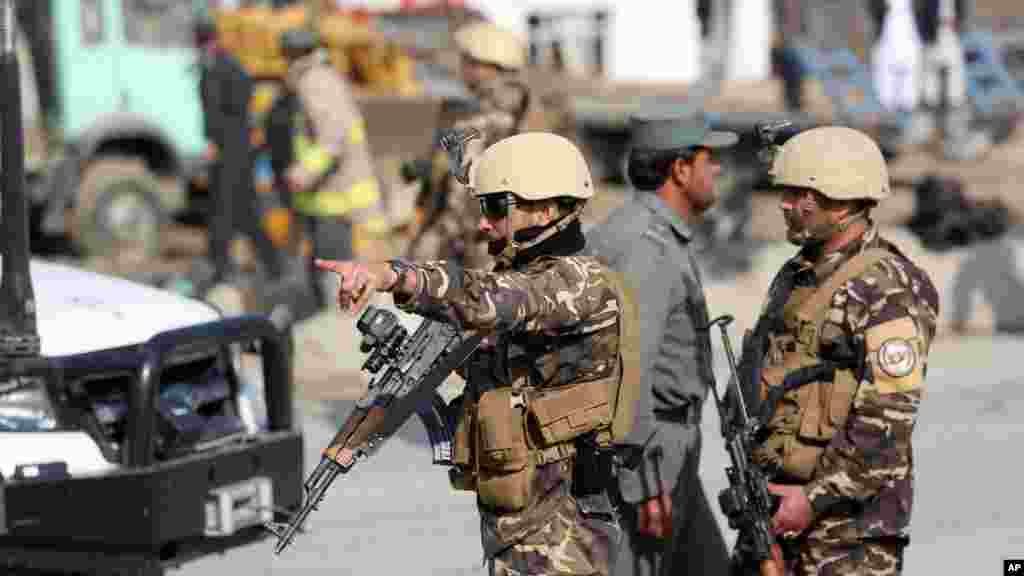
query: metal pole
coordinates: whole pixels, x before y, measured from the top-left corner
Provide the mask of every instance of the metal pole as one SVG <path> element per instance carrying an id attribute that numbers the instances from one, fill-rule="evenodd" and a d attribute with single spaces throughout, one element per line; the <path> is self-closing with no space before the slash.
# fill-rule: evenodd
<path id="1" fill-rule="evenodd" d="M 13 52 L 15 48 L 15 31 L 14 24 L 15 20 L 13 0 L 0 0 L 2 13 L 0 16 L 0 41 L 2 52 L 5 56 Z"/>
<path id="2" fill-rule="evenodd" d="M 594 55 L 594 76 L 601 78 L 606 78 L 606 46 L 608 42 L 607 34 L 609 29 L 608 16 L 608 11 L 604 9 L 600 9 L 594 13 L 594 41 L 593 45 Z"/>
<path id="3" fill-rule="evenodd" d="M 2 222 L 4 253 L 0 283 L 0 362 L 12 357 L 38 356 L 40 347 L 36 328 L 35 303 L 29 271 L 28 216 L 25 188 L 24 147 L 23 142 L 21 92 L 16 46 L 16 26 L 14 0 L 0 0 L 0 71 L 5 101 L 0 112 L 0 125 L 2 129 L 2 212 L 0 216 Z"/>

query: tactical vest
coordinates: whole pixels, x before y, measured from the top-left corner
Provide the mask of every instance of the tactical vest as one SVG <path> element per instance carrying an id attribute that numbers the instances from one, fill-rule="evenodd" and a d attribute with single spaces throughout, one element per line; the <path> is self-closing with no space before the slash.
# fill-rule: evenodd
<path id="1" fill-rule="evenodd" d="M 638 354 L 637 311 L 630 292 L 617 273 L 609 271 L 605 274 L 616 296 L 619 310 L 618 322 L 606 325 L 586 324 L 573 333 L 556 336 L 521 334 L 501 338 L 493 352 L 478 352 L 466 366 L 466 376 L 472 389 L 464 401 L 454 440 L 453 462 L 462 473 L 452 475 L 453 488 L 476 491 L 481 503 L 491 508 L 512 512 L 524 509 L 535 499 L 536 467 L 572 458 L 576 453 L 575 440 L 592 432 L 597 445 L 608 447 L 624 438 L 632 427 L 634 407 L 640 384 Z M 617 354 L 606 359 L 593 359 L 589 353 L 596 337 L 605 339 L 597 345 L 615 347 Z M 615 366 L 602 366 L 606 361 L 614 361 Z"/>
<path id="2" fill-rule="evenodd" d="M 798 481 L 808 481 L 813 477 L 822 453 L 836 432 L 845 426 L 859 383 L 856 376 L 850 369 L 836 370 L 833 381 L 809 383 L 784 394 L 768 423 L 769 437 L 754 453 L 755 462 L 772 469 L 781 469 L 785 476 Z M 770 334 L 761 381 L 761 398 L 765 400 L 771 387 L 781 386 L 786 375 L 798 369 L 821 363 L 819 336 L 830 307 L 833 294 L 849 280 L 858 276 L 891 253 L 882 249 L 870 249 L 852 258 L 837 270 L 820 287 L 795 287 L 783 307 L 783 332 Z"/>
<path id="3" fill-rule="evenodd" d="M 344 169 L 337 158 L 317 143 L 302 112 L 296 115 L 296 127 L 293 139 L 293 154 L 297 161 L 311 174 L 319 175 L 318 182 L 309 190 L 298 191 L 294 195 L 293 202 L 296 210 L 305 214 L 320 215 L 343 216 L 355 211 L 373 208 L 380 201 L 380 192 L 376 178 L 371 174 L 354 178 L 347 175 L 339 178 L 337 173 Z M 355 120 L 345 137 L 348 147 L 361 146 L 365 140 L 365 128 L 362 119 Z M 348 162 L 357 161 L 349 158 Z"/>

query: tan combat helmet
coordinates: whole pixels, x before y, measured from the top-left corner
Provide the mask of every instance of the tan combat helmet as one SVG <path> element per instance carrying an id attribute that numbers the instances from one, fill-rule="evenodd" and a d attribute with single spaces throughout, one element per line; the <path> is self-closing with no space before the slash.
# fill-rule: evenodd
<path id="1" fill-rule="evenodd" d="M 879 201 L 889 198 L 891 191 L 886 162 L 877 144 L 864 133 L 850 128 L 838 126 L 825 126 L 804 131 L 789 139 L 776 154 L 769 172 L 773 187 L 791 186 L 816 190 L 828 198 L 839 200 L 869 199 Z"/>
<path id="2" fill-rule="evenodd" d="M 519 71 L 525 64 L 525 47 L 522 41 L 514 34 L 483 20 L 462 26 L 455 34 L 455 42 L 460 51 L 481 62 L 491 64 L 510 71 Z"/>
<path id="3" fill-rule="evenodd" d="M 497 258 L 512 261 L 519 252 L 538 244 L 577 221 L 586 203 L 594 195 L 594 184 L 586 161 L 576 145 L 562 136 L 545 132 L 527 132 L 505 138 L 490 146 L 471 166 L 471 180 L 474 196 L 481 197 L 491 194 L 511 194 L 523 200 L 534 201 L 562 198 L 571 198 L 580 200 L 570 212 L 533 239 L 519 242 L 514 232 L 506 240 L 506 244 Z"/>
<path id="4" fill-rule="evenodd" d="M 474 164 L 472 172 L 473 193 L 476 197 L 498 193 L 510 193 L 524 200 L 533 201 L 563 197 L 570 197 L 588 201 L 594 194 L 594 184 L 587 164 L 580 150 L 569 140 L 556 134 L 545 132 L 526 132 L 503 139 L 487 148 Z"/>

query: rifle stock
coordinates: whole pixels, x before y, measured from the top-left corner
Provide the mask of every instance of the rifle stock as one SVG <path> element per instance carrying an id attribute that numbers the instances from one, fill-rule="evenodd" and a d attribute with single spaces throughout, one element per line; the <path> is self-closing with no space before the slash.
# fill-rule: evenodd
<path id="1" fill-rule="evenodd" d="M 446 413 L 447 406 L 436 391 L 437 387 L 475 351 L 482 339 L 482 335 L 461 336 L 453 326 L 425 319 L 411 336 L 400 324 L 394 313 L 370 305 L 357 322 L 357 328 L 363 335 L 361 351 L 370 353 L 361 368 L 372 375 L 367 392 L 358 402 L 324 451 L 320 462 L 304 483 L 304 503 L 287 523 L 269 523 L 265 527 L 278 537 L 275 554 L 279 554 L 290 544 L 310 513 L 318 507 L 330 486 L 338 476 L 346 473 L 360 461 L 368 458 L 409 420 L 413 414 L 418 414 L 427 429 L 435 464 L 451 465 L 453 431 Z"/>

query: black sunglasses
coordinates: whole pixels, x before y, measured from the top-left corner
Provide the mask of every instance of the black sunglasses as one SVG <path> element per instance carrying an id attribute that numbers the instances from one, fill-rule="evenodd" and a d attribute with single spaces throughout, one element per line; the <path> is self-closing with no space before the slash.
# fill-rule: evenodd
<path id="1" fill-rule="evenodd" d="M 497 194 L 490 194 L 479 197 L 481 212 L 484 217 L 495 220 L 502 219 L 508 216 L 510 206 L 517 204 L 516 200 L 511 194 L 505 193 L 499 193 Z"/>

